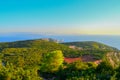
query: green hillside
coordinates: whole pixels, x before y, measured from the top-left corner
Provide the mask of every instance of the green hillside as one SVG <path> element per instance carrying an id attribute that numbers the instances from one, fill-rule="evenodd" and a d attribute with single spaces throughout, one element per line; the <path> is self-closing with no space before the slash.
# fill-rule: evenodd
<path id="1" fill-rule="evenodd" d="M 88 52 L 89 55 L 89 51 L 90 52 L 93 52 L 91 53 L 90 54 L 91 54 L 95 57 L 99 59 L 101 59 L 112 65 L 114 67 L 118 67 L 120 64 L 120 51 L 116 48 L 106 45 L 102 43 L 91 41 L 86 41 L 82 42 L 73 42 L 61 43 L 68 46 L 75 46 L 75 49 L 79 49 L 80 47 L 81 51 L 83 48 L 84 54 Z"/>
<path id="2" fill-rule="evenodd" d="M 8 54 L 10 50 L 11 52 L 11 48 L 17 49 L 18 52 L 20 48 L 24 48 L 27 49 L 31 48 L 36 49 L 34 48 L 41 50 L 42 53 L 44 53 L 56 50 L 61 50 L 63 53 L 65 57 L 79 57 L 83 55 L 90 54 L 96 56 L 96 58 L 102 58 L 102 55 L 103 57 L 105 53 L 112 51 L 116 51 L 117 49 L 103 44 L 101 43 L 91 41 L 83 42 L 70 42 L 59 44 L 61 43 L 57 43 L 57 40 L 51 39 L 38 39 L 34 40 L 28 40 L 20 41 L 10 42 L 0 43 L 0 51 L 5 53 L 6 50 Z M 77 47 L 74 49 L 69 47 L 71 46 L 71 45 Z"/>
<path id="3" fill-rule="evenodd" d="M 40 39 L 36 39 L 38 40 L 28 40 L 22 41 L 10 42 L 0 43 L 0 49 L 9 48 L 34 48 L 47 49 L 45 48 L 50 49 L 56 49 L 69 48 L 67 46 L 60 44 L 57 43 L 53 41 L 51 41 Z"/>
<path id="4" fill-rule="evenodd" d="M 8 42 L 0 43 L 0 80 L 104 80 L 115 80 L 115 78 L 119 79 L 119 74 L 120 66 L 119 68 L 120 57 L 120 53 L 118 49 L 111 47 L 101 43 L 91 41 L 83 42 L 76 42 L 62 43 L 58 43 L 58 41 L 57 40 L 49 39 L 39 39 L 35 40 L 28 40 L 22 41 Z M 82 59 L 83 55 L 85 59 L 86 57 L 88 61 L 89 62 L 83 62 L 80 60 L 72 63 L 66 63 L 64 58 L 68 58 L 72 59 L 76 58 L 80 58 Z M 99 60 L 103 61 L 99 64 L 94 63 L 94 61 L 99 61 Z M 88 58 L 89 58 L 89 56 L 94 60 L 90 62 Z"/>
<path id="5" fill-rule="evenodd" d="M 69 46 L 74 46 L 79 47 L 83 49 L 86 49 L 91 50 L 89 49 L 97 50 L 95 49 L 102 50 L 118 50 L 116 48 L 112 47 L 109 46 L 98 42 L 90 41 L 85 41 L 81 42 L 72 42 L 62 43 Z"/>

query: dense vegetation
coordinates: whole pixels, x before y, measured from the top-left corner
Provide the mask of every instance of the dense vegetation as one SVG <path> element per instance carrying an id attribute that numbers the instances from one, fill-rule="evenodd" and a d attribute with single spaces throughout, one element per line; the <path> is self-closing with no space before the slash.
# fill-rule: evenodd
<path id="1" fill-rule="evenodd" d="M 56 50 L 60 50 L 62 51 L 64 56 L 67 57 L 77 57 L 87 54 L 91 54 L 95 56 L 97 57 L 95 58 L 100 58 L 102 57 L 104 53 L 111 51 L 118 50 L 115 48 L 113 48 L 103 44 L 95 42 L 73 42 L 72 44 L 70 43 L 66 43 L 62 44 L 56 43 L 56 41 L 52 39 L 39 39 L 37 40 L 32 40 L 20 41 L 12 42 L 0 43 L 0 52 L 7 48 L 35 48 L 40 49 L 42 53 L 50 52 Z M 76 48 L 75 49 L 69 48 L 68 44 L 71 45 L 75 44 L 74 45 L 78 48 Z M 84 48 L 80 50 L 78 49 L 79 47 L 82 48 Z M 96 48 L 96 46 L 99 46 L 99 48 Z M 87 48 L 88 46 L 89 48 L 89 49 Z M 78 44 L 79 46 L 76 45 Z"/>
<path id="2" fill-rule="evenodd" d="M 62 44 L 58 43 L 57 42 L 56 40 L 48 39 L 41 39 L 37 40 L 33 40 L 21 41 L 12 42 L 0 43 L 0 80 L 45 80 L 43 79 L 50 80 L 119 80 L 120 72 L 120 68 L 119 63 L 120 59 L 120 55 L 119 51 L 115 48 L 113 48 L 103 44 L 95 42 L 91 42 L 75 43 L 66 43 Z M 76 61 L 72 63 L 67 63 L 64 61 L 64 57 L 68 57 L 72 58 L 77 57 L 81 57 L 85 55 L 90 55 L 94 56 L 94 59 L 97 60 L 101 60 L 103 61 L 99 64 L 97 64 L 93 62 L 88 62 Z M 69 47 L 71 45 L 77 46 L 74 49 Z M 83 49 L 79 49 L 79 47 L 81 48 Z"/>

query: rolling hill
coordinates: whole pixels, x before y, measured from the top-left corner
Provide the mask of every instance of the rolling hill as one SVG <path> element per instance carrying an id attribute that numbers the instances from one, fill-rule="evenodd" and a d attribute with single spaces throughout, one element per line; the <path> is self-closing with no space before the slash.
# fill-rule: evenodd
<path id="1" fill-rule="evenodd" d="M 119 50 L 113 47 L 97 42 L 92 41 L 76 42 L 72 42 L 60 43 L 59 44 L 57 40 L 51 39 L 47 38 L 49 39 L 42 39 L 28 40 L 20 41 L 10 42 L 6 42 L 0 43 L 0 53 L 2 53 L 2 54 L 5 58 L 7 54 L 12 55 L 23 55 L 22 53 L 26 52 L 27 53 L 31 53 L 28 55 L 33 55 L 32 53 L 36 54 L 35 53 L 35 52 L 40 53 L 38 54 L 45 53 L 56 50 L 61 50 L 66 58 L 76 58 L 80 57 L 84 59 L 86 59 L 86 56 L 90 56 L 90 61 L 91 60 L 95 61 L 96 60 L 100 60 L 106 57 L 106 58 L 108 61 L 112 61 L 112 64 L 115 65 L 116 65 L 116 61 L 117 62 L 117 64 L 120 59 L 115 55 L 120 55 Z M 89 59 L 87 59 L 87 63 L 89 60 Z M 9 58 L 9 56 L 6 57 Z M 109 55 L 109 59 L 108 57 Z M 11 56 L 10 57 L 11 59 Z"/>
<path id="2" fill-rule="evenodd" d="M 73 46 L 83 49 L 92 50 L 90 49 L 97 50 L 95 49 L 102 50 L 119 50 L 115 48 L 104 44 L 102 43 L 97 42 L 93 41 L 84 41 L 82 42 L 71 42 L 63 43 L 64 45 Z"/>
<path id="3" fill-rule="evenodd" d="M 2 50 L 6 48 L 36 48 L 48 50 L 58 50 L 56 49 L 61 50 L 68 49 L 69 47 L 65 45 L 61 44 L 58 44 L 56 40 L 50 39 L 36 39 L 34 40 L 28 40 L 20 41 L 10 42 L 6 42 L 0 43 L 0 50 Z"/>

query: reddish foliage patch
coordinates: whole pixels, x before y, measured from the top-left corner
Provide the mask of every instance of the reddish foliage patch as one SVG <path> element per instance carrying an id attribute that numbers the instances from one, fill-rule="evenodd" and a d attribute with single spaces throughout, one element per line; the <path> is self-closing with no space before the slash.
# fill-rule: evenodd
<path id="1" fill-rule="evenodd" d="M 65 62 L 70 63 L 72 63 L 76 61 L 81 61 L 81 58 L 77 57 L 79 58 L 64 58 Z"/>
<path id="2" fill-rule="evenodd" d="M 94 62 L 95 64 L 99 64 L 103 61 L 101 60 L 97 60 L 93 57 L 95 56 L 89 55 L 83 55 L 85 56 L 74 58 L 64 58 L 64 61 L 67 63 L 72 63 L 76 61 L 91 62 Z"/>

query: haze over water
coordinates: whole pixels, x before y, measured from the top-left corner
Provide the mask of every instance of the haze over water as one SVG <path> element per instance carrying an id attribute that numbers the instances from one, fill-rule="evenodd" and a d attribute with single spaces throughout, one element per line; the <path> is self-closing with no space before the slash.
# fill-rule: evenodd
<path id="1" fill-rule="evenodd" d="M 41 34 L 26 34 L 22 33 L 24 34 L 14 34 L 4 35 L 0 35 L 0 42 L 9 42 L 14 41 L 25 40 L 34 39 L 47 38 L 51 38 L 59 40 L 66 42 L 81 41 L 95 41 L 103 43 L 113 47 L 115 47 L 119 49 L 120 49 L 120 36 L 118 35 L 108 35 L 110 36 L 106 35 L 55 35 Z"/>

